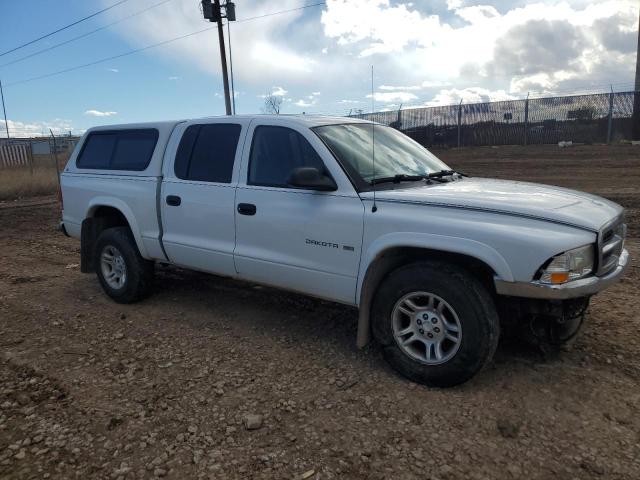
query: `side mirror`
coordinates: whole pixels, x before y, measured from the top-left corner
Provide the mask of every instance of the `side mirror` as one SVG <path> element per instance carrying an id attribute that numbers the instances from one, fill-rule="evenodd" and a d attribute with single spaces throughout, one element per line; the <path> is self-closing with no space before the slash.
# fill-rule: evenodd
<path id="1" fill-rule="evenodd" d="M 337 190 L 337 186 L 334 180 L 330 177 L 321 173 L 316 167 L 298 167 L 293 170 L 288 180 L 288 184 L 293 187 L 302 188 L 320 191 L 333 191 Z"/>

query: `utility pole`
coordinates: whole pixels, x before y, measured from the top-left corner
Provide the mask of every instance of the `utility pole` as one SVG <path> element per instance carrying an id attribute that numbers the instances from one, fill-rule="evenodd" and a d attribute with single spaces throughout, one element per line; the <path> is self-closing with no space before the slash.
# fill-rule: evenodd
<path id="1" fill-rule="evenodd" d="M 3 108 L 5 125 L 7 138 L 8 139 L 10 138 L 8 126 L 8 122 L 6 112 L 5 104 L 1 79 L 0 81 L 0 95 L 2 99 L 2 104 Z"/>
<path id="2" fill-rule="evenodd" d="M 232 110 L 234 116 L 236 113 L 235 96 L 234 79 L 233 68 L 232 53 L 232 49 L 230 29 L 230 23 L 228 20 L 227 25 L 227 33 L 229 48 L 229 58 L 231 81 L 231 90 Z"/>
<path id="3" fill-rule="evenodd" d="M 639 13 L 639 22 L 638 39 L 637 52 L 636 67 L 635 78 L 634 101 L 634 105 L 632 119 L 632 140 L 640 140 L 640 11 Z"/>
<path id="4" fill-rule="evenodd" d="M 226 114 L 231 116 L 231 106 L 228 74 L 227 70 L 226 51 L 224 41 L 224 34 L 222 22 L 222 17 L 221 13 L 220 0 L 214 0 L 214 9 L 217 13 L 217 17 L 219 44 L 221 60 L 223 80 L 225 100 Z"/>
<path id="5" fill-rule="evenodd" d="M 203 15 L 206 20 L 217 23 L 222 72 L 225 99 L 226 115 L 232 115 L 229 87 L 229 82 L 227 68 L 226 51 L 224 41 L 224 35 L 222 19 L 225 18 L 229 21 L 235 21 L 235 6 L 233 2 L 226 1 L 224 7 L 225 11 L 225 15 L 222 14 L 220 0 L 202 0 Z"/>

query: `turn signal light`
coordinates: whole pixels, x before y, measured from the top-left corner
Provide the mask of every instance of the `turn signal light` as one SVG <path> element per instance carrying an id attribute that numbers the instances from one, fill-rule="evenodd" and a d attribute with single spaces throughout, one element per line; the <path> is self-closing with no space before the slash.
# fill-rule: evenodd
<path id="1" fill-rule="evenodd" d="M 567 282 L 569 279 L 569 273 L 567 272 L 555 272 L 550 274 L 550 279 L 552 284 L 561 284 Z"/>

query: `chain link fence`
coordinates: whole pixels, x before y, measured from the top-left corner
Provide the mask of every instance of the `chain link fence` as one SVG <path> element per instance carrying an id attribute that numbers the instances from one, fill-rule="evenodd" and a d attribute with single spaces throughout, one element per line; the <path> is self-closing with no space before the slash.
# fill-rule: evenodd
<path id="1" fill-rule="evenodd" d="M 374 121 L 394 127 L 408 135 L 423 145 L 445 147 L 503 145 L 551 144 L 566 141 L 577 143 L 609 143 L 632 139 L 632 119 L 636 94 L 632 92 L 580 95 L 430 107 L 359 114 L 349 116 Z"/>

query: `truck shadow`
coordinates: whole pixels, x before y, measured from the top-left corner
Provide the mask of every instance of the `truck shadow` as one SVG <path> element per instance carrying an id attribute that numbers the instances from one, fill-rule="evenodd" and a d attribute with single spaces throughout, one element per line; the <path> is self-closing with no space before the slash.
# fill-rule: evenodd
<path id="1" fill-rule="evenodd" d="M 165 298 L 172 302 L 179 302 L 184 321 L 191 323 L 197 328 L 227 326 L 230 322 L 253 337 L 257 331 L 262 336 L 268 336 L 285 343 L 291 348 L 301 348 L 321 351 L 328 347 L 334 355 L 348 355 L 351 362 L 354 352 L 357 360 L 375 364 L 375 368 L 382 367 L 391 372 L 381 355 L 380 348 L 373 342 L 360 353 L 355 344 L 358 318 L 357 308 L 309 297 L 305 295 L 260 285 L 183 269 L 172 266 L 159 266 L 157 272 L 156 290 L 152 298 Z M 517 339 L 509 337 L 501 339 L 493 364 L 498 368 L 509 364 L 532 365 L 554 362 L 554 357 L 545 354 L 539 349 Z M 336 360 L 327 358 L 327 363 Z"/>

